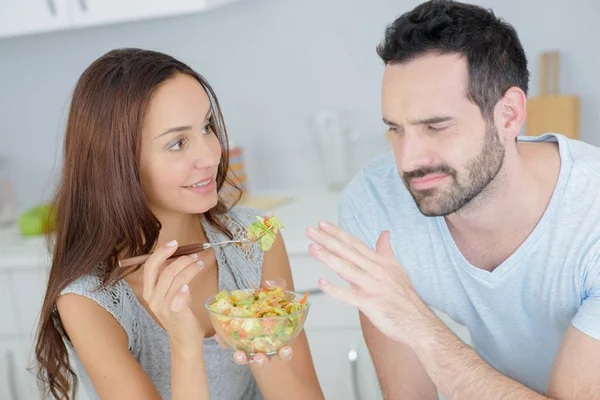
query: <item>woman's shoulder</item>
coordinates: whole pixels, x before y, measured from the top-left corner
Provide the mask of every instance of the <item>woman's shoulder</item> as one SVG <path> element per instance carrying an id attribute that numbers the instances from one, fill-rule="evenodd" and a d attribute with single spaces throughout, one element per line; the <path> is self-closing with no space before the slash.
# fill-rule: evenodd
<path id="1" fill-rule="evenodd" d="M 129 339 L 129 344 L 130 350 L 133 346 L 135 337 L 138 330 L 138 313 L 133 292 L 129 290 L 127 284 L 122 280 L 112 283 L 104 284 L 104 266 L 99 266 L 96 270 L 81 276 L 69 284 L 61 291 L 59 296 L 70 294 L 75 294 L 86 298 L 93 301 L 113 316 L 126 332 Z"/>

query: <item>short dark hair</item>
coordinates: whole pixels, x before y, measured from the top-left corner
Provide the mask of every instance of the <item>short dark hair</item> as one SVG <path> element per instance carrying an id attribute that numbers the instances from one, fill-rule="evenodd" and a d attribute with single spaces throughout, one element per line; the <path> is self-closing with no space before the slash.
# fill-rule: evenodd
<path id="1" fill-rule="evenodd" d="M 510 87 L 520 87 L 527 95 L 529 76 L 526 56 L 514 27 L 494 15 L 493 11 L 474 5 L 447 0 L 432 0 L 421 4 L 398 18 L 387 27 L 383 41 L 377 46 L 377 52 L 386 65 L 407 62 L 426 54 L 460 54 L 467 58 L 469 78 L 468 95 L 473 102 L 478 105 L 484 117 L 491 121 L 493 117 L 493 108 Z"/>

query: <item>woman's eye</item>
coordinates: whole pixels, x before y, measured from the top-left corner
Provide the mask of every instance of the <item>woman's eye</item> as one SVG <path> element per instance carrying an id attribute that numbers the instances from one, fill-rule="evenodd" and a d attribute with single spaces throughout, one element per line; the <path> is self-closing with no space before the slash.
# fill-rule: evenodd
<path id="1" fill-rule="evenodd" d="M 186 142 L 187 141 L 183 138 L 178 140 L 169 147 L 169 150 L 174 151 L 178 151 L 182 149 Z"/>
<path id="2" fill-rule="evenodd" d="M 203 135 L 208 135 L 212 133 L 212 128 L 211 124 L 208 124 L 203 127 L 201 132 L 202 132 Z"/>

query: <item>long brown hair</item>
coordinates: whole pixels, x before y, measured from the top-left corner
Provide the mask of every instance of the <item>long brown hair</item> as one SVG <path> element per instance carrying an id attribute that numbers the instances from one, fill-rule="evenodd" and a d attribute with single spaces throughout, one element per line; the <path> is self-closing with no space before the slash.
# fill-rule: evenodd
<path id="1" fill-rule="evenodd" d="M 53 244 L 53 260 L 37 333 L 36 355 L 38 375 L 46 392 L 59 399 L 69 399 L 77 390 L 76 373 L 70 364 L 65 337 L 55 305 L 60 292 L 77 279 L 91 273 L 98 273 L 98 265 L 103 264 L 102 272 L 103 284 L 107 285 L 123 278 L 125 273 L 116 267 L 118 255 L 131 256 L 150 252 L 155 245 L 162 225 L 150 210 L 141 187 L 139 170 L 142 122 L 152 93 L 160 84 L 180 73 L 191 75 L 204 87 L 210 99 L 213 116 L 212 127 L 223 149 L 216 180 L 219 193 L 223 187 L 236 187 L 228 178 L 228 143 L 226 130 L 218 100 L 212 88 L 204 78 L 185 64 L 167 55 L 157 52 L 138 49 L 120 49 L 111 51 L 92 63 L 81 76 L 74 90 L 66 129 L 62 175 L 54 201 L 57 223 Z M 217 206 L 203 214 L 210 225 L 231 238 L 231 233 L 218 217 L 229 209 L 221 195 Z"/>

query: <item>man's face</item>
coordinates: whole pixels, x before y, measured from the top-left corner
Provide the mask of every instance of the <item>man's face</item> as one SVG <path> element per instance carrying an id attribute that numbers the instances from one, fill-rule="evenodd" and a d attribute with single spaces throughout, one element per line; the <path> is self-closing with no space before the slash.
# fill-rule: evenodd
<path id="1" fill-rule="evenodd" d="M 503 164 L 504 148 L 493 122 L 487 123 L 478 106 L 468 98 L 468 72 L 466 59 L 458 55 L 448 55 L 430 54 L 405 63 L 388 65 L 385 69 L 382 88 L 382 111 L 384 120 L 392 133 L 392 143 L 399 173 L 421 212 L 428 216 L 442 216 L 454 213 L 473 199 L 495 178 Z"/>

